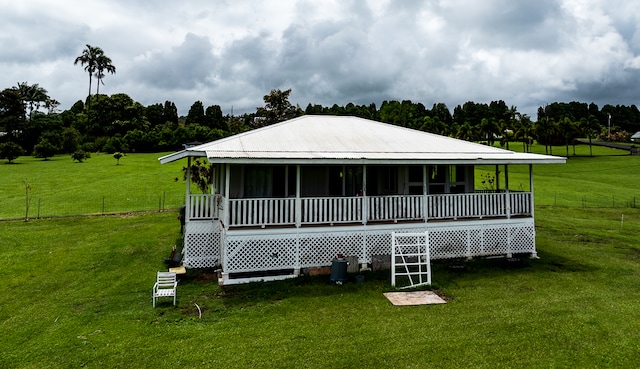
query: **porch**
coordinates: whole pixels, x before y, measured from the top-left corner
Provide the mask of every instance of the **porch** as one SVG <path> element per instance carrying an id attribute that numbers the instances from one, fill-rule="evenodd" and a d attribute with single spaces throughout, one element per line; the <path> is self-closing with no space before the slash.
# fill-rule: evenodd
<path id="1" fill-rule="evenodd" d="M 353 225 L 393 222 L 425 222 L 437 220 L 463 220 L 495 218 L 532 217 L 533 197 L 531 192 L 496 191 L 456 194 L 418 195 L 358 196 L 348 197 L 305 197 L 230 199 L 218 194 L 211 195 L 193 194 L 188 195 L 186 210 L 187 221 L 220 220 L 225 228 L 272 227 L 302 227 L 324 225 Z"/>

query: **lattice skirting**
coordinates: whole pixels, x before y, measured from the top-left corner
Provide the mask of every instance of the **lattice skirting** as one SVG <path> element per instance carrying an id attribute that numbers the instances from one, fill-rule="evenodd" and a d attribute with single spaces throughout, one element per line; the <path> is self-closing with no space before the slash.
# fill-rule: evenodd
<path id="1" fill-rule="evenodd" d="M 288 269 L 298 269 L 307 267 L 328 266 L 337 255 L 357 256 L 360 263 L 370 263 L 372 255 L 391 254 L 391 232 L 429 232 L 431 259 L 438 259 L 473 257 L 524 253 L 535 254 L 535 233 L 533 219 L 522 220 L 470 222 L 405 224 L 319 228 L 306 229 L 248 230 L 232 231 L 223 236 L 219 227 L 217 241 L 206 239 L 198 232 L 200 238 L 194 239 L 193 244 L 200 242 L 212 245 L 221 239 L 225 239 L 226 249 L 223 250 L 222 266 L 224 273 L 232 273 Z M 193 266 L 203 264 L 209 265 L 218 263 L 220 259 L 220 249 L 199 245 L 190 260 Z M 211 256 L 206 256 L 206 250 L 210 250 Z"/>
<path id="2" fill-rule="evenodd" d="M 190 268 L 212 268 L 220 266 L 221 245 L 221 241 L 224 237 L 224 232 L 219 221 L 193 221 L 189 222 L 185 225 L 184 240 L 184 249 L 183 266 Z"/>

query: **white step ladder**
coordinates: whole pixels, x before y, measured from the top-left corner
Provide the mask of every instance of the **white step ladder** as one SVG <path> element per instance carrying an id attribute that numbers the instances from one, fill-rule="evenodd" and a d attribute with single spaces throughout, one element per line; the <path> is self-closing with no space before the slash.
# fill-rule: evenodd
<path id="1" fill-rule="evenodd" d="M 400 288 L 407 288 L 431 284 L 431 275 L 428 232 L 420 233 L 400 233 L 392 232 L 392 239 L 391 266 L 391 283 L 395 288 L 397 277 L 407 277 L 409 285 Z"/>

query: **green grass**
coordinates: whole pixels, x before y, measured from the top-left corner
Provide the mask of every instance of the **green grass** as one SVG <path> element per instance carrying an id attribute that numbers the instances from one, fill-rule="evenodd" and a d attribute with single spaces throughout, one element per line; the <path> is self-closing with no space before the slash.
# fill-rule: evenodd
<path id="1" fill-rule="evenodd" d="M 572 146 L 568 147 L 570 151 L 566 165 L 535 165 L 533 170 L 534 174 L 534 189 L 536 205 L 603 208 L 604 207 L 614 207 L 619 208 L 640 206 L 640 156 L 632 156 L 626 151 L 594 146 L 593 151 L 594 157 L 589 157 L 589 145 L 577 145 L 575 157 Z M 514 190 L 529 190 L 529 168 L 525 165 L 513 165 L 508 167 L 510 188 Z M 478 166 L 476 170 L 476 188 L 483 189 L 483 185 L 479 183 L 480 175 L 495 174 L 495 166 Z M 564 147 L 553 147 L 553 154 L 562 156 L 566 155 Z M 533 153 L 545 154 L 544 146 L 534 145 Z M 523 146 L 511 144 L 510 150 L 521 150 Z M 504 188 L 504 173 L 500 175 L 500 188 Z"/>
<path id="2" fill-rule="evenodd" d="M 4 276 L 0 288 L 0 368 L 120 367 L 125 368 L 167 367 L 284 368 L 298 367 L 313 368 L 389 367 L 402 368 L 447 367 L 501 368 L 514 367 L 637 367 L 640 349 L 640 247 L 637 242 L 640 231 L 640 209 L 626 208 L 556 207 L 541 203 L 540 194 L 545 188 L 568 194 L 579 190 L 590 196 L 604 190 L 614 194 L 626 193 L 638 179 L 633 168 L 639 164 L 634 156 L 571 157 L 566 165 L 535 166 L 537 248 L 541 258 L 513 266 L 500 259 L 470 261 L 463 270 L 448 268 L 446 263 L 433 264 L 433 287 L 449 300 L 446 305 L 394 307 L 381 295 L 390 289 L 389 273 L 368 273 L 364 284 L 329 285 L 327 277 L 306 277 L 285 281 L 219 288 L 211 271 L 191 272 L 179 282 L 177 308 L 166 298 L 154 310 L 151 305 L 151 291 L 156 271 L 166 269 L 162 261 L 180 236 L 175 211 L 122 216 L 105 216 L 0 222 L 0 262 Z M 123 187 L 136 178 L 132 175 L 114 182 Z M 154 168 L 165 168 L 153 161 Z M 203 311 L 200 319 L 196 305 Z"/>
<path id="3" fill-rule="evenodd" d="M 381 293 L 391 290 L 388 273 L 366 274 L 366 283 L 331 286 L 325 277 L 220 288 L 210 273 L 191 273 L 180 281 L 178 307 L 173 307 L 168 298 L 152 309 L 150 292 L 157 270 L 165 269 L 162 261 L 177 238 L 179 228 L 173 212 L 126 216 L 51 219 L 27 222 L 0 222 L 0 258 L 5 278 L 0 288 L 1 367 L 224 367 L 228 368 L 425 367 L 633 367 L 637 365 L 640 336 L 640 250 L 636 244 L 640 226 L 640 210 L 629 209 L 622 224 L 619 209 L 575 209 L 544 207 L 537 211 L 539 260 L 528 260 L 519 267 L 508 267 L 503 260 L 477 260 L 468 263 L 463 271 L 450 270 L 446 264 L 435 263 L 433 270 L 434 286 L 449 299 L 447 305 L 397 307 L 390 304 Z M 200 319 L 196 305 L 203 311 Z"/>
<path id="4" fill-rule="evenodd" d="M 116 166 L 116 161 L 111 155 L 97 153 L 82 163 L 73 162 L 69 155 L 57 156 L 46 161 L 29 157 L 19 157 L 12 165 L 2 161 L 0 165 L 0 219 L 24 218 L 26 214 L 26 195 L 25 182 L 30 185 L 29 218 L 68 215 L 92 214 L 177 208 L 183 204 L 185 187 L 181 169 L 186 163 L 178 162 L 160 165 L 157 159 L 163 154 L 128 154 L 120 159 L 120 164 Z"/>

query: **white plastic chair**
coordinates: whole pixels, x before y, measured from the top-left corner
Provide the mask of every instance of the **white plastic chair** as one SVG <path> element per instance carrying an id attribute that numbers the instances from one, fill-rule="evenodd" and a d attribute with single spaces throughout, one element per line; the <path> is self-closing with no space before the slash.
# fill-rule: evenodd
<path id="1" fill-rule="evenodd" d="M 175 272 L 157 272 L 157 280 L 153 287 L 152 296 L 153 294 L 153 307 L 156 308 L 156 299 L 159 297 L 173 297 L 173 305 L 176 306 L 177 288 L 177 280 Z"/>

